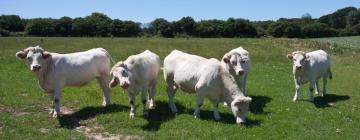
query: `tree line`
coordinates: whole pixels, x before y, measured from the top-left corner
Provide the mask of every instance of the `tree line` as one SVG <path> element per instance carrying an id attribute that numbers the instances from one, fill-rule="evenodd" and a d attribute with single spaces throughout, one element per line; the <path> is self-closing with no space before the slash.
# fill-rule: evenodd
<path id="1" fill-rule="evenodd" d="M 53 36 L 66 37 L 138 37 L 142 36 L 149 37 L 153 36 L 168 37 L 208 37 L 206 38 L 221 37 L 231 38 L 238 37 L 259 37 L 266 36 L 296 38 L 308 38 L 327 37 L 360 35 L 360 9 L 353 7 L 346 7 L 327 15 L 322 16 L 317 19 L 312 18 L 310 14 L 305 14 L 300 18 L 281 18 L 275 21 L 251 21 L 239 18 L 230 18 L 226 20 L 219 20 L 215 19 L 196 21 L 191 17 L 184 17 L 177 21 L 170 22 L 162 18 L 156 19 L 149 24 L 145 25 L 136 22 L 109 18 L 107 15 L 95 12 L 88 16 L 84 17 L 71 18 L 65 16 L 58 19 L 46 18 L 42 18 L 24 19 L 17 15 L 0 15 L 0 36 L 42 36 L 51 37 Z"/>

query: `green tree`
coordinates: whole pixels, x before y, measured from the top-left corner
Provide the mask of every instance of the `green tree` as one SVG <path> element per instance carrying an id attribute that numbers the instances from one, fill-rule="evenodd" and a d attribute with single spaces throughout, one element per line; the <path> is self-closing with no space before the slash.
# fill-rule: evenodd
<path id="1" fill-rule="evenodd" d="M 322 23 L 328 24 L 331 27 L 337 29 L 342 29 L 346 27 L 347 23 L 347 22 L 346 18 L 349 12 L 353 11 L 357 11 L 358 10 L 354 7 L 346 7 L 341 9 L 340 9 L 335 12 L 331 14 L 325 15 L 319 18 L 319 21 Z"/>
<path id="2" fill-rule="evenodd" d="M 24 27 L 25 25 L 22 19 L 17 15 L 1 15 L 0 18 L 0 28 L 2 28 L 9 31 L 15 32 L 24 31 Z"/>
<path id="3" fill-rule="evenodd" d="M 72 35 L 75 36 L 93 36 L 93 33 L 95 29 L 93 28 L 95 28 L 92 23 L 88 22 L 90 21 L 84 18 L 78 17 L 80 18 L 75 18 L 73 19 L 72 28 Z"/>
<path id="4" fill-rule="evenodd" d="M 141 31 L 140 25 L 139 24 L 132 21 L 123 21 L 116 19 L 112 21 L 111 28 L 111 33 L 113 36 L 120 37 L 129 37 L 138 36 Z"/>
<path id="5" fill-rule="evenodd" d="M 188 16 L 186 17 L 184 17 L 180 19 L 180 20 L 175 23 L 174 22 L 175 28 L 175 30 L 180 30 L 180 33 L 184 33 L 190 36 L 194 35 L 196 28 L 196 23 L 194 19 L 192 17 Z"/>
<path id="6" fill-rule="evenodd" d="M 162 18 L 157 18 L 159 19 L 155 19 L 152 23 L 151 21 L 151 26 L 157 33 L 158 34 L 164 37 L 173 37 L 174 35 L 174 31 L 171 23 L 166 20 Z"/>
<path id="7" fill-rule="evenodd" d="M 224 24 L 226 24 L 226 22 L 221 20 L 202 20 L 197 23 L 196 28 L 197 36 L 202 37 L 221 37 L 224 33 L 223 34 L 224 28 Z"/>
<path id="8" fill-rule="evenodd" d="M 67 36 L 71 35 L 72 31 L 72 22 L 73 24 L 72 18 L 64 16 L 65 17 L 62 17 L 58 20 L 57 21 L 55 29 L 57 34 L 61 36 Z"/>
<path id="9" fill-rule="evenodd" d="M 255 27 L 247 20 L 243 19 L 239 19 L 229 18 L 226 22 L 225 24 L 221 24 L 225 27 L 223 27 L 222 36 L 225 37 L 253 37 L 257 36 L 257 32 Z"/>
<path id="10" fill-rule="evenodd" d="M 112 21 L 109 17 L 104 14 L 94 12 L 96 13 L 93 13 L 89 16 L 85 17 L 85 20 L 89 23 L 90 23 L 92 27 L 90 32 L 91 32 L 90 36 L 109 36 L 110 34 L 110 25 L 112 22 Z"/>
<path id="11" fill-rule="evenodd" d="M 31 20 L 30 20 L 28 24 L 27 24 L 25 28 L 25 32 L 27 35 L 44 36 L 54 36 L 56 32 L 55 29 L 55 20 L 50 18 L 36 18 Z"/>
<path id="12" fill-rule="evenodd" d="M 346 17 L 347 27 L 351 27 L 359 23 L 360 17 L 360 11 L 352 11 L 348 12 L 348 13 Z"/>

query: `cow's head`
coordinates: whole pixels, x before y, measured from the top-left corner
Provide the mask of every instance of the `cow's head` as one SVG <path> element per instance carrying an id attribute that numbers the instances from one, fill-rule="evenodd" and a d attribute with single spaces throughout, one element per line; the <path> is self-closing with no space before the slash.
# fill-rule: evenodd
<path id="1" fill-rule="evenodd" d="M 309 58 L 306 54 L 305 52 L 300 51 L 296 51 L 290 54 L 287 54 L 287 58 L 293 61 L 293 72 L 301 71 L 303 68 L 305 64 L 309 59 Z"/>
<path id="2" fill-rule="evenodd" d="M 247 62 L 247 60 L 241 57 L 241 55 L 237 53 L 227 53 L 223 56 L 222 61 L 224 62 L 229 66 L 230 70 L 231 73 L 235 73 L 236 77 L 237 76 L 243 75 L 246 71 L 244 68 L 244 67 Z"/>
<path id="3" fill-rule="evenodd" d="M 249 106 L 252 99 L 249 97 L 242 96 L 235 98 L 231 103 L 231 109 L 236 119 L 236 123 L 245 123 L 246 121 L 246 114 L 249 110 Z"/>
<path id="4" fill-rule="evenodd" d="M 27 65 L 30 70 L 34 72 L 38 72 L 39 71 L 43 68 L 44 68 L 46 64 L 46 60 L 51 57 L 51 55 L 50 53 L 43 50 L 40 46 L 35 46 L 37 47 L 29 47 L 23 50 L 16 53 L 16 57 L 23 60 L 26 59 L 27 61 Z"/>
<path id="5" fill-rule="evenodd" d="M 121 61 L 116 64 L 115 64 L 110 73 L 110 74 L 112 77 L 112 79 L 109 84 L 109 87 L 112 88 L 116 86 L 118 83 L 123 89 L 127 89 L 130 86 L 131 82 L 132 74 L 130 70 L 128 68 L 126 64 Z"/>

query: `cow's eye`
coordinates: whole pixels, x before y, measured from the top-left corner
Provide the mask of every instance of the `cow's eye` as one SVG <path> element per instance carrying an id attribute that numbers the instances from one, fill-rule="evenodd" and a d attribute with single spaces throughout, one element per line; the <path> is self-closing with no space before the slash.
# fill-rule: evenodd
<path id="1" fill-rule="evenodd" d="M 236 61 L 234 61 L 230 62 L 234 65 L 236 65 Z"/>
<path id="2" fill-rule="evenodd" d="M 245 63 L 245 60 L 240 61 L 243 63 Z"/>
<path id="3" fill-rule="evenodd" d="M 124 69 L 122 72 L 122 75 L 126 75 L 126 71 Z"/>
<path id="4" fill-rule="evenodd" d="M 31 60 L 31 57 L 27 57 L 27 60 Z"/>

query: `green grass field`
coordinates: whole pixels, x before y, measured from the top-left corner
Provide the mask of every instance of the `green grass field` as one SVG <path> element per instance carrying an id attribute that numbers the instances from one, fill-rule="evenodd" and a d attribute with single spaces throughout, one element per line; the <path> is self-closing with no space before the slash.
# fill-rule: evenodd
<path id="1" fill-rule="evenodd" d="M 0 139 L 80 139 L 95 138 L 100 135 L 104 138 L 109 137 L 143 139 L 295 139 L 360 139 L 360 133 L 360 81 L 360 57 L 356 48 L 349 52 L 341 53 L 325 47 L 314 45 L 313 41 L 306 40 L 276 39 L 267 38 L 253 39 L 201 39 L 193 38 L 187 39 L 141 38 L 19 38 L 0 38 Z M 95 80 L 83 87 L 67 87 L 62 94 L 61 106 L 73 112 L 55 120 L 47 113 L 51 103 L 48 96 L 38 87 L 36 78 L 27 68 L 25 62 L 15 58 L 15 53 L 28 46 L 40 44 L 45 50 L 53 52 L 66 53 L 86 50 L 91 48 L 102 47 L 108 50 L 115 61 L 124 60 L 127 56 L 138 53 L 148 49 L 158 54 L 162 59 L 170 52 L 175 49 L 209 58 L 213 57 L 219 59 L 228 51 L 238 46 L 242 46 L 249 51 L 252 59 L 252 66 L 248 81 L 248 93 L 253 99 L 247 119 L 246 125 L 237 125 L 231 113 L 230 109 L 222 106 L 219 107 L 223 120 L 216 122 L 212 116 L 212 104 L 206 100 L 202 108 L 200 119 L 196 119 L 192 116 L 195 103 L 195 95 L 186 93 L 179 90 L 176 95 L 175 100 L 180 111 L 177 116 L 172 115 L 170 110 L 167 106 L 167 97 L 163 77 L 159 77 L 156 99 L 156 109 L 150 110 L 148 119 L 143 117 L 139 95 L 137 99 L 137 112 L 135 120 L 129 118 L 130 107 L 127 95 L 120 87 L 113 88 L 111 95 L 112 105 L 108 107 L 102 107 L 102 91 Z M 316 97 L 314 103 L 308 101 L 308 85 L 302 86 L 300 94 L 300 102 L 292 102 L 294 87 L 292 75 L 292 62 L 285 57 L 287 53 L 297 50 L 314 50 L 323 47 L 332 57 L 332 65 L 333 79 L 328 82 L 328 95 L 324 97 Z M 358 38 L 355 45 L 360 46 Z M 328 40 L 337 40 L 329 37 Z"/>

